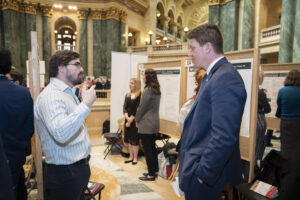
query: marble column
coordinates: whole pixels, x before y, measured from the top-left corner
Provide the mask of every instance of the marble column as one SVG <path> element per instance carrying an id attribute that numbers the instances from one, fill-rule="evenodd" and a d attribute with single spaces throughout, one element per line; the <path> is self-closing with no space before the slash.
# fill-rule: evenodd
<path id="1" fill-rule="evenodd" d="M 87 21 L 86 19 L 82 19 L 80 20 L 79 29 L 79 34 L 80 38 L 79 43 L 79 48 L 80 58 L 81 64 L 84 70 L 84 74 L 88 74 L 88 67 L 87 63 L 88 58 L 87 39 Z"/>
<path id="2" fill-rule="evenodd" d="M 227 52 L 237 50 L 238 38 L 238 21 L 239 1 L 229 1 L 229 2 L 222 4 L 209 4 L 209 23 L 217 25 L 220 29 L 223 35 L 224 43 L 224 52 Z"/>
<path id="3" fill-rule="evenodd" d="M 254 44 L 254 16 L 255 12 L 254 5 L 254 0 L 248 0 L 244 1 L 244 7 L 242 29 L 243 30 L 242 35 L 242 49 L 248 49 L 253 48 Z"/>
<path id="4" fill-rule="evenodd" d="M 12 65 L 20 69 L 21 62 L 20 57 L 21 57 L 20 46 L 20 31 L 21 33 L 20 26 L 20 13 L 16 11 L 7 9 L 8 10 L 3 10 L 3 20 L 5 23 L 3 24 L 4 34 L 4 47 L 10 50 L 12 55 Z M 24 74 L 24 69 L 21 69 Z"/>
<path id="5" fill-rule="evenodd" d="M 210 5 L 209 8 L 209 24 L 214 24 L 218 26 L 220 25 L 220 9 L 221 5 Z"/>
<path id="6" fill-rule="evenodd" d="M 87 73 L 90 77 L 91 76 L 93 75 L 94 67 L 94 36 L 93 21 L 91 17 L 88 17 L 87 24 L 87 54 L 88 58 L 87 63 L 88 68 Z"/>
<path id="7" fill-rule="evenodd" d="M 42 52 L 43 57 L 40 57 L 40 60 L 44 60 L 45 62 L 45 68 L 46 76 L 48 79 L 49 71 L 49 61 L 52 55 L 52 48 L 51 29 L 51 17 L 52 13 L 51 11 L 52 7 L 48 6 L 43 6 L 39 8 L 42 16 L 42 42 L 43 46 L 41 47 L 39 47 L 43 49 L 43 54 Z"/>
<path id="8" fill-rule="evenodd" d="M 106 58 L 105 51 L 107 43 L 107 41 L 106 34 L 103 34 L 104 30 L 105 32 L 106 21 L 97 20 L 93 20 L 93 55 L 93 70 L 92 72 L 95 77 L 97 77 L 101 75 L 103 76 L 104 74 L 104 69 L 106 65 Z M 90 65 L 89 67 L 89 75 L 90 73 Z M 110 41 L 112 40 L 110 39 L 109 39 Z"/>
<path id="9" fill-rule="evenodd" d="M 293 56 L 293 38 L 295 21 L 295 17 L 296 1 L 298 0 L 282 0 L 282 8 L 281 21 L 280 38 L 279 51 L 279 55 L 278 62 L 281 63 L 287 63 L 292 62 Z"/>
<path id="10" fill-rule="evenodd" d="M 79 33 L 77 36 L 77 44 L 79 45 L 79 49 L 80 57 L 81 64 L 84 70 L 84 74 L 87 75 L 88 73 L 88 36 L 87 23 L 87 19 L 89 14 L 89 10 L 85 9 L 81 9 L 80 11 L 79 9 L 79 20 L 80 18 L 79 27 Z M 79 38 L 79 42 L 78 40 Z"/>
<path id="11" fill-rule="evenodd" d="M 42 17 L 43 21 L 43 25 L 42 29 L 43 35 L 43 59 L 45 62 L 45 67 L 46 77 L 48 76 L 49 72 L 49 61 L 52 55 L 51 35 L 51 18 L 48 16 L 44 16 Z"/>
<path id="12" fill-rule="evenodd" d="M 3 42 L 2 46 L 10 50 L 12 55 L 12 65 L 16 67 L 24 74 L 26 74 L 26 61 L 28 57 L 28 52 L 31 48 L 31 44 L 30 33 L 31 31 L 35 31 L 36 29 L 35 15 L 8 9 L 2 11 L 3 15 L 3 24 L 2 28 L 3 32 L 2 31 Z"/>
<path id="13" fill-rule="evenodd" d="M 300 62 L 300 1 L 298 0 L 295 7 L 296 7 L 295 24 L 294 36 L 293 43 L 293 62 Z"/>

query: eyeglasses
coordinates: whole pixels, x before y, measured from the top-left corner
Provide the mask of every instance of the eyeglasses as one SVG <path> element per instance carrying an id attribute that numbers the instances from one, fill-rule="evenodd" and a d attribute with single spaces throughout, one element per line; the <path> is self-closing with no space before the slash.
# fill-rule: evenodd
<path id="1" fill-rule="evenodd" d="M 71 65 L 73 65 L 77 67 L 81 67 L 81 63 L 79 62 L 75 62 L 77 63 L 70 63 L 66 64 L 66 66 Z"/>

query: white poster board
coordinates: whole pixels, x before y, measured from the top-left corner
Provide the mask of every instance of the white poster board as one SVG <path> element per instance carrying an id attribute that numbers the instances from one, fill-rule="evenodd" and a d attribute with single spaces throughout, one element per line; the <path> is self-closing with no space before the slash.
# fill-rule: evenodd
<path id="1" fill-rule="evenodd" d="M 266 89 L 266 94 L 268 99 L 271 106 L 271 112 L 265 115 L 268 117 L 275 117 L 275 115 L 277 108 L 277 98 L 278 92 L 280 88 L 284 87 L 284 81 L 286 76 L 289 71 L 265 71 L 264 74 L 264 80 L 262 84 L 261 88 Z"/>
<path id="2" fill-rule="evenodd" d="M 252 79 L 253 67 L 253 60 L 254 59 L 250 58 L 249 59 L 229 60 L 238 71 L 243 79 L 247 94 L 247 98 L 243 114 L 241 126 L 240 131 L 240 136 L 248 137 L 249 139 L 250 135 L 250 124 L 251 104 Z"/>
<path id="3" fill-rule="evenodd" d="M 178 120 L 179 111 L 180 107 L 180 88 L 181 68 L 179 65 L 178 67 L 166 68 L 154 68 L 155 72 L 156 70 L 158 80 L 160 85 L 161 92 L 161 96 L 159 112 L 160 119 L 167 120 L 173 122 L 177 122 Z M 140 80 L 143 80 L 142 76 L 144 71 L 141 65 L 140 69 L 142 69 L 140 75 L 141 75 Z"/>
<path id="4" fill-rule="evenodd" d="M 40 69 L 40 87 L 43 88 L 45 87 L 45 61 L 39 61 Z M 28 89 L 29 87 L 29 74 L 28 63 L 28 59 L 26 62 L 26 72 L 27 70 L 26 78 L 26 82 Z"/>
<path id="5" fill-rule="evenodd" d="M 118 119 L 123 118 L 123 105 L 126 93 L 130 92 L 129 91 L 129 82 L 130 78 L 137 78 L 137 63 L 148 62 L 148 55 L 139 55 L 127 53 L 119 52 L 112 52 L 111 73 L 111 85 L 110 120 L 110 131 L 115 132 L 119 129 L 118 123 Z"/>
<path id="6" fill-rule="evenodd" d="M 188 99 L 194 96 L 195 95 L 195 91 L 194 91 L 197 85 L 196 86 L 195 75 L 196 69 L 193 65 L 191 60 L 186 60 L 185 62 L 185 66 L 187 69 L 187 84 L 186 99 Z"/>

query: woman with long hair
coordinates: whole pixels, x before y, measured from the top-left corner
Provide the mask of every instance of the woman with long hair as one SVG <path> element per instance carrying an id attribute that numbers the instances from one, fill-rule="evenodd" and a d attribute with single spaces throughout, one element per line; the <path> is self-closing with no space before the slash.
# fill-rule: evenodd
<path id="1" fill-rule="evenodd" d="M 141 93 L 140 86 L 140 81 L 134 78 L 133 77 L 130 81 L 129 88 L 130 88 L 130 92 L 126 94 L 124 103 L 123 108 L 123 110 L 125 118 L 125 128 L 124 141 L 129 144 L 128 145 L 129 152 L 130 156 L 128 160 L 125 161 L 125 163 L 130 163 L 131 161 L 133 165 L 137 164 L 138 157 L 139 143 L 139 136 L 137 132 L 137 129 L 135 121 L 135 117 L 138 106 L 139 106 Z"/>
<path id="2" fill-rule="evenodd" d="M 138 131 L 139 135 L 140 135 L 143 147 L 147 165 L 148 173 L 144 173 L 139 179 L 145 181 L 154 181 L 156 177 L 156 173 L 158 172 L 158 162 L 157 151 L 155 145 L 155 137 L 159 130 L 159 109 L 161 93 L 160 89 L 160 85 L 158 81 L 156 71 L 150 68 L 144 71 L 143 76 L 143 82 L 145 83 L 145 87 L 142 95 L 139 107 L 138 107 L 135 119 L 137 123 Z"/>
<path id="3" fill-rule="evenodd" d="M 202 68 L 198 68 L 194 75 L 195 79 L 196 87 L 194 90 L 195 94 L 185 102 L 182 106 L 180 110 L 179 117 L 177 125 L 180 132 L 182 132 L 183 128 L 183 124 L 186 117 L 190 110 L 197 95 L 201 85 L 202 80 L 206 72 L 206 70 Z"/>

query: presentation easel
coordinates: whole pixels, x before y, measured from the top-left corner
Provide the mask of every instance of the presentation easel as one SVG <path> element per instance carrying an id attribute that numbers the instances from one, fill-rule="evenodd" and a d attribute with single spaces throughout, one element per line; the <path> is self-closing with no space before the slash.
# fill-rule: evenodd
<path id="1" fill-rule="evenodd" d="M 256 122 L 257 112 L 258 78 L 259 54 L 258 49 L 251 49 L 247 50 L 237 51 L 225 53 L 225 55 L 230 62 L 235 62 L 234 65 L 238 67 L 241 66 L 251 67 L 252 71 L 252 76 L 247 78 L 249 82 L 250 80 L 251 90 L 246 92 L 250 101 L 248 109 L 250 114 L 246 122 L 244 121 L 243 123 L 248 123 L 248 136 L 240 136 L 240 150 L 242 159 L 248 161 L 250 164 L 249 180 L 252 180 L 253 176 L 254 162 L 255 136 L 256 136 Z M 142 63 L 138 64 L 138 80 L 141 76 L 141 71 L 150 68 L 157 69 L 162 68 L 166 69 L 171 68 L 176 68 L 180 69 L 180 84 L 179 107 L 178 112 L 181 107 L 189 97 L 187 97 L 187 88 L 190 88 L 187 81 L 188 77 L 188 64 L 186 64 L 191 62 L 191 58 L 186 58 L 182 59 L 166 61 L 162 61 Z M 160 133 L 162 133 L 173 137 L 180 138 L 180 134 L 176 125 L 177 123 L 173 121 L 169 121 L 164 119 L 160 119 Z M 249 66 L 248 60 L 251 61 Z"/>
<path id="2" fill-rule="evenodd" d="M 38 50 L 37 33 L 35 32 L 31 32 L 31 48 L 32 52 L 28 53 L 28 57 L 29 79 L 29 86 L 32 97 L 34 101 L 34 103 L 36 99 L 40 92 L 40 78 L 39 63 Z M 36 169 L 36 176 L 38 192 L 38 198 L 39 200 L 43 200 L 44 199 L 43 186 L 43 179 L 42 158 L 42 149 L 40 139 L 37 133 L 37 130 L 35 125 L 35 128 L 34 139 L 32 139 L 32 153 Z"/>
<path id="3" fill-rule="evenodd" d="M 280 130 L 280 119 L 275 117 L 275 114 L 277 109 L 277 105 L 276 101 L 278 92 L 280 88 L 284 87 L 284 80 L 288 71 L 293 70 L 291 69 L 296 69 L 300 70 L 300 63 L 275 63 L 273 64 L 263 64 L 262 63 L 261 68 L 264 72 L 265 76 L 262 88 L 266 89 L 267 93 L 267 97 L 271 100 L 270 105 L 271 103 L 271 113 L 266 116 L 267 125 L 267 129 L 274 130 Z"/>

